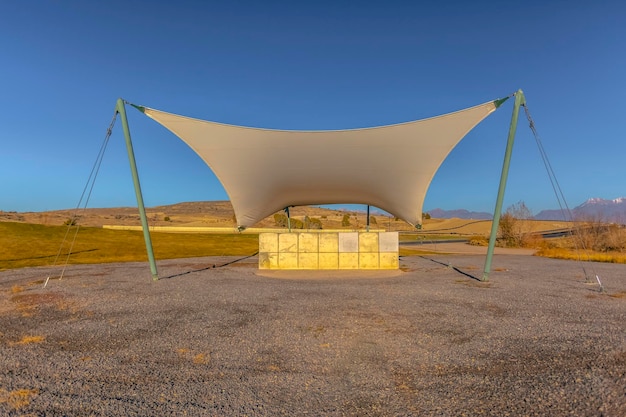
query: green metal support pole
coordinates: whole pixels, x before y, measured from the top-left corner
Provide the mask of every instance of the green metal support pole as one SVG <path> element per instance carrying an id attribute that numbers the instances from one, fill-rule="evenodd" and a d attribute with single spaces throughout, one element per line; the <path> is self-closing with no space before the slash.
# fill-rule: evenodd
<path id="1" fill-rule="evenodd" d="M 492 259 L 496 241 L 500 218 L 510 164 L 511 157 L 517 125 L 520 107 L 525 104 L 525 98 L 521 89 L 515 93 L 515 101 L 510 126 L 499 187 L 496 203 L 487 253 L 482 281 L 488 281 L 491 270 Z"/>
<path id="2" fill-rule="evenodd" d="M 153 249 L 144 203 L 141 190 L 131 138 L 124 102 L 121 98 L 117 100 L 116 107 L 116 112 L 119 113 L 121 119 L 130 165 L 141 222 L 152 276 L 154 281 L 158 281 L 158 275 L 157 268 L 154 256 Z"/>
<path id="3" fill-rule="evenodd" d="M 366 231 L 369 232 L 370 230 L 370 205 L 367 205 L 367 210 L 366 217 L 367 215 L 366 224 Z"/>
<path id="4" fill-rule="evenodd" d="M 283 210 L 286 212 L 287 216 L 288 231 L 291 233 L 291 226 L 290 215 L 289 206 L 288 206 Z"/>

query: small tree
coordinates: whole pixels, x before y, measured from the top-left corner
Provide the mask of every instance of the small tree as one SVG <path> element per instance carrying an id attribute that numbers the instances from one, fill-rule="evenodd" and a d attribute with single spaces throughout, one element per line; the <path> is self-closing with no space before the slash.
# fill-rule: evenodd
<path id="1" fill-rule="evenodd" d="M 343 215 L 342 221 L 342 225 L 343 227 L 347 227 L 351 226 L 350 217 L 351 216 L 347 213 Z"/>

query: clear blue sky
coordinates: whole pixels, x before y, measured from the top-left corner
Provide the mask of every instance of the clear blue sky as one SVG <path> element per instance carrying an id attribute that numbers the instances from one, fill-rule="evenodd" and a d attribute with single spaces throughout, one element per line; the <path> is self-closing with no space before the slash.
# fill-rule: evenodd
<path id="1" fill-rule="evenodd" d="M 75 207 L 104 137 L 118 97 L 153 108 L 219 122 L 267 128 L 302 129 L 352 128 L 403 122 L 450 112 L 509 95 L 521 87 L 568 202 L 572 207 L 593 196 L 610 199 L 626 195 L 626 115 L 626 4 L 622 1 L 429 2 L 299 1 L 123 1 L 7 1 L 0 3 L 0 211 L 38 211 Z M 150 206 L 187 201 L 228 199 L 226 194 L 207 166 L 175 136 L 131 107 L 127 108 L 146 204 Z M 424 207 L 493 211 L 512 106 L 511 100 L 473 130 L 451 154 L 433 180 Z M 522 117 L 518 130 L 504 207 L 523 199 L 533 212 L 558 207 L 531 133 Z M 94 208 L 136 205 L 121 126 L 117 122 L 89 205 Z"/>

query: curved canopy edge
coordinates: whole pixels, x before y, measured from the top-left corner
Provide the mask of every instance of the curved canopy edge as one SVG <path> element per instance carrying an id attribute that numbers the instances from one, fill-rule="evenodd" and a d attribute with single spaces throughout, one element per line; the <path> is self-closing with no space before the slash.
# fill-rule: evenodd
<path id="1" fill-rule="evenodd" d="M 421 225 L 423 202 L 428 188 L 437 170 L 450 152 L 469 131 L 499 107 L 503 100 L 496 100 L 444 115 L 410 122 L 362 129 L 305 131 L 264 129 L 222 124 L 178 115 L 142 106 L 135 106 L 176 135 L 195 151 L 213 171 L 224 187 L 234 208 L 238 226 L 250 227 L 269 215 L 289 206 L 328 204 L 367 204 L 380 208 L 413 225 Z"/>

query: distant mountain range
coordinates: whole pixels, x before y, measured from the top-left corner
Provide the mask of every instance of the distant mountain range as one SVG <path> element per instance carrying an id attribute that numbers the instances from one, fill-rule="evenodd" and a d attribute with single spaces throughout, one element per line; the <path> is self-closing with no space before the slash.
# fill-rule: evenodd
<path id="1" fill-rule="evenodd" d="M 427 212 L 433 218 L 441 218 L 445 219 L 448 218 L 471 219 L 485 220 L 492 219 L 493 217 L 492 213 L 483 212 L 479 212 L 469 211 L 465 209 L 447 210 L 437 208 Z"/>
<path id="2" fill-rule="evenodd" d="M 622 197 L 611 200 L 607 200 L 599 198 L 592 198 L 571 210 L 573 218 L 577 220 L 583 220 L 587 219 L 596 220 L 604 222 L 610 222 L 626 224 L 626 197 Z M 492 218 L 492 214 L 485 212 L 474 212 L 463 209 L 451 210 L 445 210 L 438 208 L 427 212 L 434 218 L 448 218 L 475 219 L 479 220 Z M 572 220 L 563 215 L 562 210 L 542 210 L 533 217 L 537 220 Z"/>
<path id="3" fill-rule="evenodd" d="M 571 210 L 573 218 L 577 220 L 595 220 L 605 222 L 609 222 L 626 224 L 626 196 L 611 200 L 607 200 L 599 198 L 592 198 L 586 201 L 582 204 L 572 209 Z M 543 210 L 533 217 L 537 220 L 565 220 L 561 210 Z"/>

